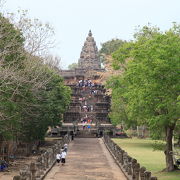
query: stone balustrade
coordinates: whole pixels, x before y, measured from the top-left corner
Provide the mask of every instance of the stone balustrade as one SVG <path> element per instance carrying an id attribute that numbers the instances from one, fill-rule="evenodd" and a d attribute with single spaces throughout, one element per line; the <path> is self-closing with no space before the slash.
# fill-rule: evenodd
<path id="1" fill-rule="evenodd" d="M 128 180 L 157 180 L 157 177 L 153 177 L 151 176 L 151 172 L 147 171 L 145 167 L 141 167 L 137 160 L 131 157 L 114 142 L 113 141 L 107 134 L 104 134 L 104 135 L 103 139 L 106 146 L 110 152 L 113 156 L 119 166 L 126 176 Z"/>
<path id="2" fill-rule="evenodd" d="M 20 174 L 13 177 L 13 180 L 42 180 L 46 175 L 55 163 L 56 161 L 56 155 L 64 145 L 69 143 L 71 139 L 71 136 L 67 135 L 61 140 L 57 141 L 57 142 L 54 146 L 47 148 L 45 152 L 39 156 L 38 155 L 37 159 L 29 164 L 25 164 L 23 168 L 24 169 L 20 169 L 19 173 Z"/>

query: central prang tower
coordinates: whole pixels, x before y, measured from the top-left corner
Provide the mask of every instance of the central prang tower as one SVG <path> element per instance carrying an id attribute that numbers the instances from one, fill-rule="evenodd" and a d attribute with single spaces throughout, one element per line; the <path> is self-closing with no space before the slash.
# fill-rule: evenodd
<path id="1" fill-rule="evenodd" d="M 64 79 L 66 84 L 72 84 L 80 80 L 90 79 L 93 80 L 97 80 L 99 79 L 101 75 L 99 74 L 105 72 L 105 68 L 101 68 L 101 62 L 98 53 L 98 49 L 96 45 L 96 43 L 92 34 L 91 30 L 90 29 L 87 37 L 85 41 L 80 54 L 80 58 L 78 60 L 78 65 L 76 68 L 68 70 L 62 70 L 60 71 L 60 75 L 65 78 Z"/>
<path id="2" fill-rule="evenodd" d="M 98 47 L 97 49 L 96 43 L 93 37 L 92 38 L 92 34 L 91 29 L 88 34 L 88 38 L 87 36 L 85 43 L 84 41 L 84 47 L 83 45 L 82 49 L 78 63 L 78 68 L 83 69 L 92 70 L 96 70 L 101 69 L 101 65 L 100 60 L 98 56 Z"/>

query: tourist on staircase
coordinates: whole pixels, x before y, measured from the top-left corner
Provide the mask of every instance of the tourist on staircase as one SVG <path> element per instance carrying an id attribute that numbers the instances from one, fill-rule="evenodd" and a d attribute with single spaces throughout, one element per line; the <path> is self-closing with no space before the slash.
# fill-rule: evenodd
<path id="1" fill-rule="evenodd" d="M 61 160 L 61 154 L 58 152 L 56 155 L 56 160 L 58 166 Z"/>
<path id="2" fill-rule="evenodd" d="M 65 161 L 67 153 L 66 153 L 64 149 L 61 154 L 61 164 L 64 165 L 65 165 L 65 162 L 67 161 Z"/>

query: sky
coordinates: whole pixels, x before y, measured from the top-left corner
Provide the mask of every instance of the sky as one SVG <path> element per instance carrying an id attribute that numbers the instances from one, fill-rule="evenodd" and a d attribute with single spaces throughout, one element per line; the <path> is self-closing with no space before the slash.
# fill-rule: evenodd
<path id="1" fill-rule="evenodd" d="M 180 23 L 180 0 L 5 0 L 6 2 L 4 7 L 6 11 L 15 12 L 19 9 L 25 9 L 29 11 L 29 16 L 33 18 L 37 18 L 45 23 L 50 23 L 54 27 L 57 46 L 52 51 L 51 49 L 52 54 L 61 57 L 62 68 L 67 69 L 68 65 L 73 63 L 77 63 L 79 58 L 82 47 L 90 29 L 92 32 L 98 47 L 100 49 L 102 43 L 115 38 L 126 40 L 132 40 L 135 29 L 138 25 L 143 26 L 149 23 L 158 26 L 162 30 L 167 30 L 172 26 L 172 22 Z"/>

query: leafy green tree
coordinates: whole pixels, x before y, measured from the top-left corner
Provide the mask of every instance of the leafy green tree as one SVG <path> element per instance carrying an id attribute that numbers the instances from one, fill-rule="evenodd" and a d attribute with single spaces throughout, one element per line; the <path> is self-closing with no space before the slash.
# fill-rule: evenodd
<path id="1" fill-rule="evenodd" d="M 118 49 L 119 49 L 119 47 L 123 45 L 126 41 L 125 41 L 118 39 L 113 39 L 106 42 L 101 44 L 102 47 L 101 48 L 99 52 L 101 54 L 110 55 L 115 51 Z"/>
<path id="2" fill-rule="evenodd" d="M 109 81 L 106 82 L 106 86 L 109 90 L 110 88 L 112 89 L 111 96 L 111 113 L 110 111 L 109 116 L 113 125 L 117 125 L 120 124 L 124 125 L 125 123 L 123 122 L 126 122 L 126 125 L 133 124 L 129 123 L 127 122 L 129 122 L 126 110 L 126 104 L 125 104 L 123 96 L 122 96 L 124 89 L 121 85 L 120 81 L 121 77 L 120 75 L 115 75 L 117 76 L 113 76 L 107 80 Z"/>
<path id="3" fill-rule="evenodd" d="M 10 139 L 14 140 L 18 139 L 27 142 L 31 142 L 44 139 L 48 126 L 56 125 L 60 123 L 62 115 L 70 102 L 70 95 L 71 93 L 69 88 L 65 86 L 63 81 L 59 74 L 58 68 L 54 64 L 51 66 L 49 60 L 48 63 L 41 57 L 33 56 L 33 53 L 25 52 L 24 47 L 24 38 L 19 30 L 14 25 L 10 23 L 8 19 L 0 15 L 0 77 L 1 75 L 0 84 L 0 115 L 1 119 L 0 124 L 0 137 L 1 141 Z"/>
<path id="4" fill-rule="evenodd" d="M 22 68 L 23 60 L 24 60 L 23 49 L 23 45 L 24 39 L 22 35 L 19 30 L 14 27 L 15 26 L 11 24 L 8 19 L 4 17 L 0 13 L 0 72 L 1 76 L 0 83 L 0 108 L 1 120 L 0 124 L 1 128 L 0 133 L 1 139 L 11 139 L 15 133 L 16 128 L 19 126 L 19 119 L 20 117 L 18 111 L 19 109 L 17 104 L 15 100 L 14 99 L 14 95 L 18 93 L 17 88 L 23 77 L 19 77 L 17 73 L 16 72 Z"/>
<path id="5" fill-rule="evenodd" d="M 31 142 L 37 140 L 43 140 L 45 136 L 48 126 L 52 126 L 59 125 L 59 124 L 62 119 L 62 115 L 66 109 L 70 101 L 70 90 L 68 87 L 64 86 L 62 78 L 58 75 L 58 73 L 52 70 L 48 67 L 45 65 L 40 67 L 42 71 L 44 67 L 44 73 L 40 75 L 38 81 L 42 81 L 43 79 L 41 78 L 45 78 L 49 81 L 41 87 L 35 92 L 32 88 L 27 87 L 27 85 L 24 85 L 23 88 L 26 88 L 26 98 L 23 98 L 20 103 L 22 107 L 22 116 L 23 118 L 21 122 L 22 122 L 21 131 L 20 129 L 22 139 L 27 142 Z M 39 73 L 39 69 L 38 72 L 36 73 Z"/>
<path id="6" fill-rule="evenodd" d="M 75 70 L 73 69 L 78 68 L 78 63 L 73 63 L 69 65 L 68 68 L 70 70 Z"/>
<path id="7" fill-rule="evenodd" d="M 24 56 L 22 56 L 23 49 L 23 45 L 24 39 L 20 31 L 14 27 L 14 25 L 10 23 L 8 19 L 6 18 L 0 13 L 0 51 L 0 61 L 1 65 L 5 66 L 6 65 L 8 66 L 18 62 L 19 66 L 20 64 L 24 58 Z"/>
<path id="8" fill-rule="evenodd" d="M 119 81 L 121 85 L 120 88 L 124 88 L 123 92 L 119 93 L 119 97 L 123 97 L 126 104 L 126 110 L 129 121 L 133 121 L 140 125 L 146 124 L 154 134 L 165 135 L 166 146 L 164 150 L 166 159 L 166 170 L 170 171 L 174 170 L 172 150 L 172 141 L 173 133 L 179 120 L 180 111 L 180 107 L 178 102 L 178 98 L 180 90 L 179 82 L 180 56 L 180 26 L 175 24 L 174 26 L 164 33 L 159 31 L 159 29 L 155 27 L 150 27 L 146 26 L 139 30 L 135 35 L 135 41 L 128 43 L 123 46 L 113 54 L 115 68 L 122 68 L 124 71 L 123 75 Z"/>
<path id="9" fill-rule="evenodd" d="M 101 49 L 99 51 L 99 55 L 102 62 L 103 63 L 107 63 L 106 60 L 107 58 L 105 57 L 110 55 L 115 51 L 121 47 L 119 46 L 121 46 L 125 43 L 127 42 L 119 39 L 113 39 L 106 42 L 101 44 Z"/>

